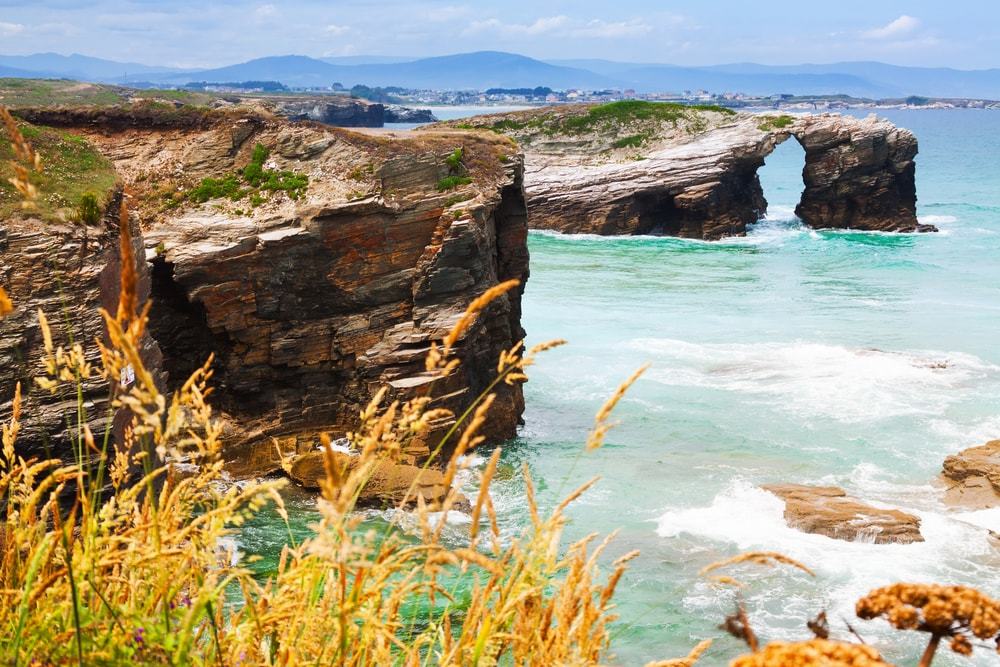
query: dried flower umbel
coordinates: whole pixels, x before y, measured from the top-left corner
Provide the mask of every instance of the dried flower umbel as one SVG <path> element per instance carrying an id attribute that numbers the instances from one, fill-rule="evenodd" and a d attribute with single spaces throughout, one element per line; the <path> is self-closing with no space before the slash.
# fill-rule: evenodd
<path id="1" fill-rule="evenodd" d="M 890 667 L 888 663 L 883 662 L 879 653 L 874 649 L 868 646 L 834 641 L 816 638 L 808 641 L 792 643 L 784 642 L 771 642 L 757 652 L 742 656 L 732 661 L 729 667 Z"/>
<path id="2" fill-rule="evenodd" d="M 920 662 L 921 667 L 930 665 L 941 640 L 948 637 L 952 651 L 969 657 L 973 651 L 972 638 L 990 641 L 1000 653 L 1000 603 L 970 587 L 922 584 L 898 583 L 893 585 L 875 589 L 856 603 L 856 614 L 863 619 L 884 618 L 897 629 L 922 631 L 932 635 Z"/>

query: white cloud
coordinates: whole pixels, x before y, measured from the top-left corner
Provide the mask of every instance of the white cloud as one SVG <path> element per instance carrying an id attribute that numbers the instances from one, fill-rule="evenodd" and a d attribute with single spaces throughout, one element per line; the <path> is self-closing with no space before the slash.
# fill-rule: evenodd
<path id="1" fill-rule="evenodd" d="M 258 21 L 265 20 L 276 15 L 277 13 L 277 8 L 272 4 L 268 4 L 259 5 L 253 12 L 253 17 Z"/>
<path id="2" fill-rule="evenodd" d="M 599 38 L 617 38 L 647 34 L 653 27 L 638 19 L 628 21 L 612 22 L 607 22 L 599 20 L 593 20 L 572 31 L 573 36 Z"/>
<path id="3" fill-rule="evenodd" d="M 324 29 L 326 33 L 335 36 L 340 36 L 346 34 L 352 29 L 348 26 L 333 24 L 329 24 Z"/>
<path id="4" fill-rule="evenodd" d="M 920 20 L 908 15 L 902 15 L 884 26 L 866 31 L 861 34 L 863 38 L 876 40 L 896 40 L 907 36 L 911 34 L 919 28 L 921 24 Z"/>
<path id="5" fill-rule="evenodd" d="M 569 18 L 563 15 L 540 18 L 529 24 L 505 23 L 495 18 L 473 21 L 464 32 L 468 34 L 473 34 L 487 32 L 492 32 L 509 35 L 540 35 L 557 31 L 569 22 Z"/>
<path id="6" fill-rule="evenodd" d="M 25 26 L 22 24 L 7 22 L 0 22 L 0 36 L 11 36 L 16 35 L 24 31 Z"/>
<path id="7" fill-rule="evenodd" d="M 639 19 L 612 22 L 596 19 L 586 21 L 574 20 L 564 15 L 539 18 L 531 23 L 506 23 L 496 18 L 473 21 L 462 34 L 469 35 L 490 32 L 506 36 L 538 36 L 542 35 L 610 39 L 646 34 L 653 30 L 652 26 Z"/>

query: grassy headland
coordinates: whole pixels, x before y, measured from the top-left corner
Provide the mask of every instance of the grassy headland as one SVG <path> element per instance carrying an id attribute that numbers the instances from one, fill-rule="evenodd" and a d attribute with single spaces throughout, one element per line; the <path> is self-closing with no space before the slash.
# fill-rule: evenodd
<path id="1" fill-rule="evenodd" d="M 40 191 L 32 214 L 48 219 L 73 215 L 85 195 L 92 195 L 99 201 L 103 201 L 115 185 L 116 175 L 112 163 L 85 139 L 67 131 L 24 123 L 20 128 L 23 135 L 30 142 L 41 157 L 42 169 L 32 172 L 31 181 Z M 0 136 L 0 218 L 6 217 L 21 209 L 21 195 L 9 180 L 13 174 L 14 147 L 5 133 Z"/>

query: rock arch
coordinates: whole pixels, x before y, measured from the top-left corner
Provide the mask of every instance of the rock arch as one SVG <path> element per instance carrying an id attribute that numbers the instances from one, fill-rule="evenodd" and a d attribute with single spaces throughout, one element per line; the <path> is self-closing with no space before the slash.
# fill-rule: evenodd
<path id="1" fill-rule="evenodd" d="M 732 122 L 710 130 L 692 139 L 662 148 L 637 162 L 600 164 L 568 164 L 563 155 L 559 164 L 546 165 L 544 155 L 526 152 L 528 172 L 525 182 L 531 228 L 608 235 L 660 234 L 711 240 L 746 233 L 747 228 L 764 214 L 767 205 L 757 172 L 778 145 L 793 137 L 805 148 L 804 189 L 796 214 L 810 227 L 906 232 L 935 230 L 932 226 L 919 224 L 916 215 L 915 158 L 918 147 L 914 134 L 874 115 L 864 119 L 834 114 L 798 116 L 785 128 L 773 128 L 758 115 L 742 114 Z"/>

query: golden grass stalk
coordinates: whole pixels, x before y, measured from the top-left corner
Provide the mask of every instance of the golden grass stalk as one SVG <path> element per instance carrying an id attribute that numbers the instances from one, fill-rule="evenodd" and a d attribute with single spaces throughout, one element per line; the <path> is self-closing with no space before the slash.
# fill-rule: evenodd
<path id="1" fill-rule="evenodd" d="M 8 180 L 22 196 L 22 207 L 26 209 L 34 208 L 34 202 L 38 197 L 39 193 L 37 188 L 30 180 L 31 173 L 42 169 L 41 159 L 24 137 L 16 121 L 7 109 L 0 104 L 0 121 L 3 125 L 11 141 L 15 159 L 12 163 L 14 174 Z"/>
<path id="2" fill-rule="evenodd" d="M 682 658 L 650 662 L 645 665 L 645 667 L 692 667 L 711 646 L 713 641 L 709 639 L 700 642 L 693 648 L 688 655 Z"/>
<path id="3" fill-rule="evenodd" d="M 616 424 L 609 421 L 611 413 L 630 388 L 645 372 L 649 367 L 648 363 L 636 371 L 616 389 L 614 393 L 603 405 L 596 415 L 594 426 L 588 437 L 585 448 L 587 452 L 598 449 L 603 445 L 607 434 Z"/>

